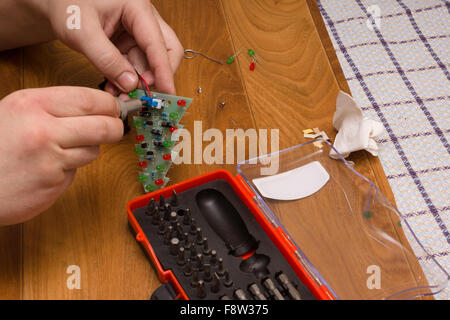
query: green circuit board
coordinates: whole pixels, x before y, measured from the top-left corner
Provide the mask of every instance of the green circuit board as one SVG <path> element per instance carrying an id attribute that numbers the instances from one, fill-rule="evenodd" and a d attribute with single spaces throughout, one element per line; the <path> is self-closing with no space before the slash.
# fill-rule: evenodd
<path id="1" fill-rule="evenodd" d="M 172 150 L 179 137 L 179 131 L 184 127 L 179 123 L 185 112 L 192 102 L 191 98 L 176 96 L 154 92 L 151 92 L 152 99 L 159 101 L 158 108 L 151 106 L 142 108 L 138 115 L 133 117 L 133 124 L 136 128 L 137 135 L 136 136 L 135 152 L 138 156 L 138 163 L 140 170 L 138 180 L 143 185 L 145 192 L 151 192 L 165 187 L 169 180 L 166 176 L 172 164 L 172 161 L 179 155 Z M 140 99 L 145 96 L 144 90 L 135 90 L 129 94 L 130 98 L 135 98 Z"/>

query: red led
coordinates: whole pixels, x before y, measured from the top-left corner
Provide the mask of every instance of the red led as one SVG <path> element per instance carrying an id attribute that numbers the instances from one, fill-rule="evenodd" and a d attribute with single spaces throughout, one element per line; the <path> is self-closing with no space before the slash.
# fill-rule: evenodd
<path id="1" fill-rule="evenodd" d="M 163 179 L 159 179 L 155 181 L 155 185 L 161 185 L 165 182 L 164 181 Z"/>
<path id="2" fill-rule="evenodd" d="M 137 137 L 136 135 L 136 140 L 139 141 L 143 141 L 145 138 L 145 136 L 143 135 L 138 135 Z"/>
<path id="3" fill-rule="evenodd" d="M 254 71 L 255 67 L 255 63 L 253 61 L 250 65 L 249 69 L 252 71 Z"/>
<path id="4" fill-rule="evenodd" d="M 146 166 L 147 168 L 147 162 L 146 161 L 143 161 L 139 162 L 139 167 L 145 168 Z"/>
<path id="5" fill-rule="evenodd" d="M 178 131 L 178 127 L 174 126 L 176 127 L 171 127 L 170 130 L 171 133 L 175 132 L 177 129 Z"/>
<path id="6" fill-rule="evenodd" d="M 171 160 L 171 154 L 165 154 L 164 156 L 163 154 L 163 159 L 166 160 Z"/>
<path id="7" fill-rule="evenodd" d="M 177 103 L 179 106 L 185 106 L 186 105 L 186 101 L 184 99 L 182 100 L 178 100 Z"/>

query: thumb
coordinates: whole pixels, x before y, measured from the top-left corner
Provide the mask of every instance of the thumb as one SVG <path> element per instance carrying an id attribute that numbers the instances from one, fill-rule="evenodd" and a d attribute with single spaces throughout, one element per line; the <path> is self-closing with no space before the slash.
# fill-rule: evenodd
<path id="1" fill-rule="evenodd" d="M 129 92 L 135 89 L 138 84 L 138 79 L 133 67 L 125 57 L 121 53 L 118 49 L 110 40 L 107 36 L 98 21 L 86 27 L 86 29 L 78 44 L 75 44 L 78 50 L 88 58 L 100 72 L 104 74 L 108 79 L 124 92 Z"/>

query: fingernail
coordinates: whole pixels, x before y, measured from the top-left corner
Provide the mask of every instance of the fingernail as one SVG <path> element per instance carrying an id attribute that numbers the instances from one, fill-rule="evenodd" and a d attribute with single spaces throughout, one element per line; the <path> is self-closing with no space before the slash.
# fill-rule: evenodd
<path id="1" fill-rule="evenodd" d="M 118 77 L 117 81 L 120 86 L 128 92 L 133 90 L 136 88 L 138 79 L 136 75 L 132 73 L 128 72 L 124 72 Z"/>

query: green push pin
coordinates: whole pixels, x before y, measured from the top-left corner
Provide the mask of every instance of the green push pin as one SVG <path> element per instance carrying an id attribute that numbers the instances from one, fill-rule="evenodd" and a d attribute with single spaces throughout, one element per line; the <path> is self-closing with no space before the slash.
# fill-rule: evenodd
<path id="1" fill-rule="evenodd" d="M 155 187 L 156 186 L 151 185 L 147 185 L 146 187 L 145 185 L 145 190 L 148 192 L 154 191 Z"/>
<path id="2" fill-rule="evenodd" d="M 136 90 L 129 92 L 128 95 L 130 98 L 138 98 L 138 94 Z"/>
<path id="3" fill-rule="evenodd" d="M 363 212 L 363 216 L 368 219 L 372 217 L 373 213 L 371 212 L 373 211 L 367 210 Z"/>
<path id="4" fill-rule="evenodd" d="M 241 50 L 239 50 L 236 54 L 230 57 L 226 60 L 227 64 L 232 64 L 235 60 L 236 57 L 240 54 Z"/>

